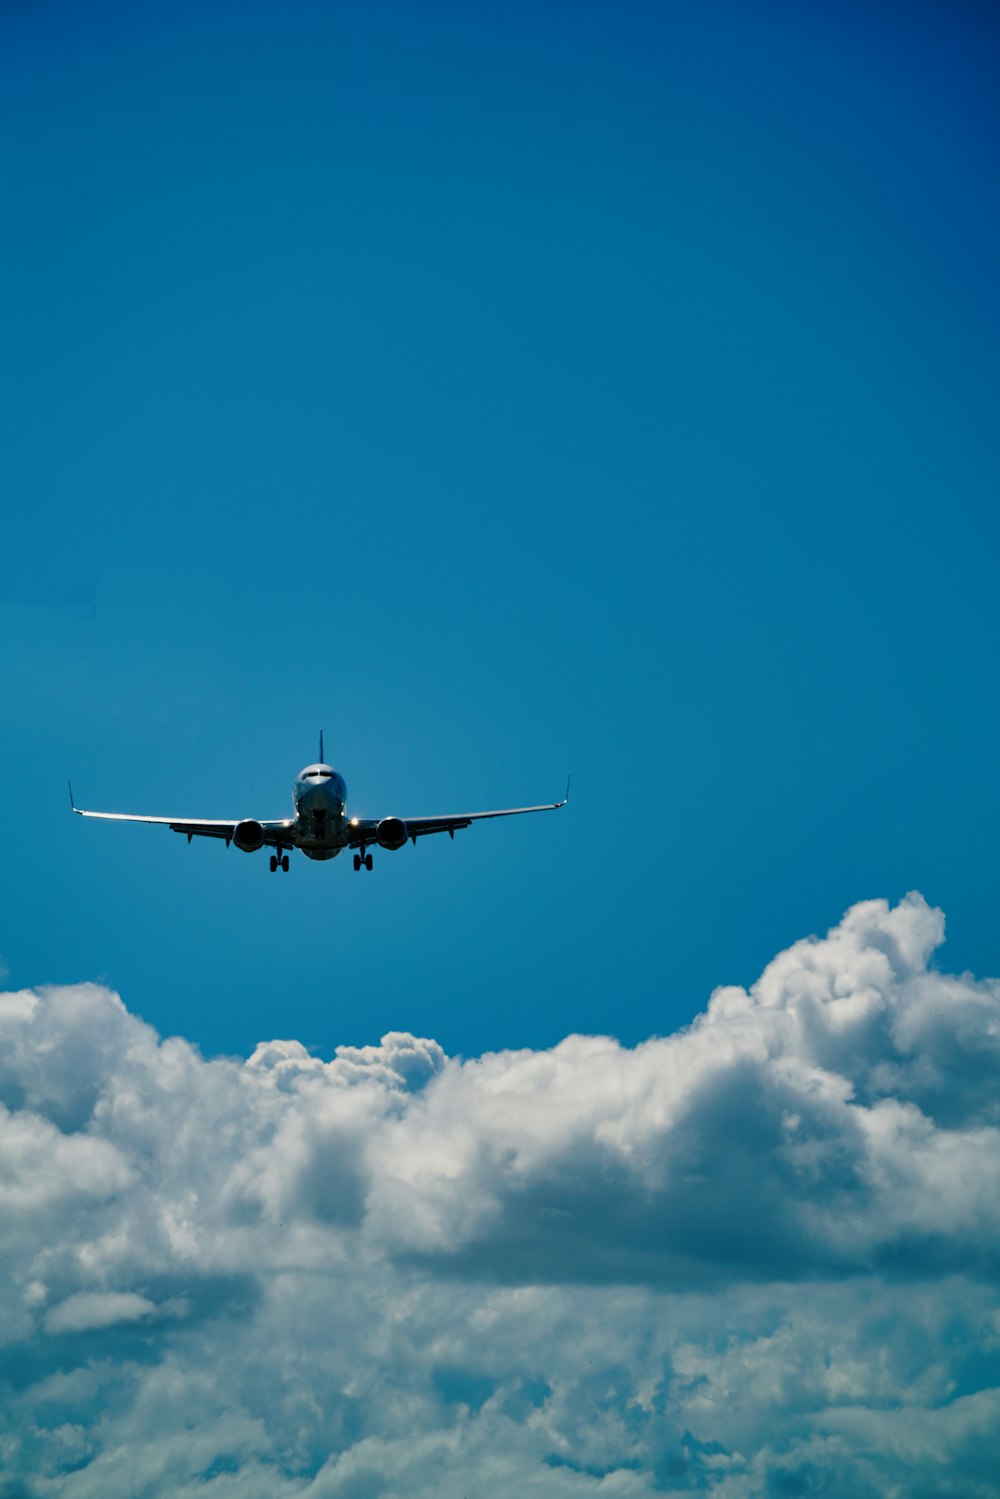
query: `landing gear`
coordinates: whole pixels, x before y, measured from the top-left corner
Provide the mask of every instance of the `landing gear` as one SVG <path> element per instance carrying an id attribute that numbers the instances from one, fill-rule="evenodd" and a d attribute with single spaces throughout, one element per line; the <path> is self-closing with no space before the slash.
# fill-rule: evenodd
<path id="1" fill-rule="evenodd" d="M 370 872 L 373 867 L 373 859 L 370 853 L 366 854 L 363 852 L 354 854 L 354 869 L 357 873 L 363 866 Z"/>
<path id="2" fill-rule="evenodd" d="M 270 859 L 270 870 L 273 874 L 280 867 L 283 872 L 287 872 L 289 868 L 289 859 L 288 855 L 282 856 L 280 849 L 277 855 L 272 855 Z"/>

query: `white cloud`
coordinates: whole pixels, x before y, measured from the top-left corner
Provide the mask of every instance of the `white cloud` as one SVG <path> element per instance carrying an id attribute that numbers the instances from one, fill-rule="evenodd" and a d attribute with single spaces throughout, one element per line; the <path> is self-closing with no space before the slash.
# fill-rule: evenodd
<path id="1" fill-rule="evenodd" d="M 118 1323 L 137 1321 L 155 1311 L 154 1303 L 134 1293 L 92 1292 L 80 1292 L 68 1297 L 45 1313 L 44 1326 L 47 1333 L 74 1332 L 103 1329 Z"/>
<path id="2" fill-rule="evenodd" d="M 106 990 L 88 985 L 0 997 L 0 1470 L 35 1495 L 445 1495 L 646 1495 L 658 1492 L 882 1494 L 918 1474 L 935 1495 L 998 1494 L 987 1455 L 1000 1410 L 1000 1233 L 1000 986 L 928 967 L 944 930 L 941 916 L 914 895 L 893 909 L 875 900 L 855 907 L 825 939 L 800 942 L 774 960 L 751 991 L 721 989 L 689 1029 L 626 1050 L 610 1038 L 571 1036 L 551 1050 L 448 1060 L 435 1042 L 397 1033 L 323 1062 L 293 1040 L 263 1042 L 248 1061 L 206 1060 L 180 1039 L 161 1040 Z"/>

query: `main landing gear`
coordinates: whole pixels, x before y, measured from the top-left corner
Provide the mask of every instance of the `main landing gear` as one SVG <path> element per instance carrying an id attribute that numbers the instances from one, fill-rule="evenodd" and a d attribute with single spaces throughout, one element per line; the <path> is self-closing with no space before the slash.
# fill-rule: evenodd
<path id="1" fill-rule="evenodd" d="M 373 861 L 371 853 L 365 854 L 363 851 L 354 855 L 354 869 L 357 873 L 363 866 L 370 872 L 373 867 Z"/>
<path id="2" fill-rule="evenodd" d="M 283 872 L 288 872 L 289 866 L 289 858 L 287 854 L 282 856 L 280 848 L 277 855 L 272 855 L 270 859 L 270 870 L 273 874 L 280 867 Z"/>

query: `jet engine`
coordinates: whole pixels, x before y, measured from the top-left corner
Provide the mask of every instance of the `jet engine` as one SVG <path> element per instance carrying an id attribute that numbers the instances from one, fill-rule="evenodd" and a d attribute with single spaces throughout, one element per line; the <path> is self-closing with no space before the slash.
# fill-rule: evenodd
<path id="1" fill-rule="evenodd" d="M 248 853 L 258 850 L 263 846 L 265 839 L 265 834 L 261 823 L 253 819 L 241 820 L 235 827 L 233 834 L 233 841 L 240 850 Z"/>
<path id="2" fill-rule="evenodd" d="M 380 820 L 377 825 L 375 831 L 376 840 L 381 847 L 388 850 L 397 850 L 404 846 L 407 840 L 408 834 L 405 822 L 397 817 L 390 816 Z"/>

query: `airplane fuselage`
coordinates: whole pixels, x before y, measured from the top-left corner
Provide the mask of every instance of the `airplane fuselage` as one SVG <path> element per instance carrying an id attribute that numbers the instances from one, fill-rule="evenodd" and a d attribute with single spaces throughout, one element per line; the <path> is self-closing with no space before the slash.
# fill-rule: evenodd
<path id="1" fill-rule="evenodd" d="M 347 789 L 344 780 L 331 766 L 321 763 L 306 765 L 293 782 L 293 801 L 295 812 L 295 826 L 291 839 L 307 856 L 315 860 L 327 860 L 339 854 L 348 841 L 347 818 Z"/>

